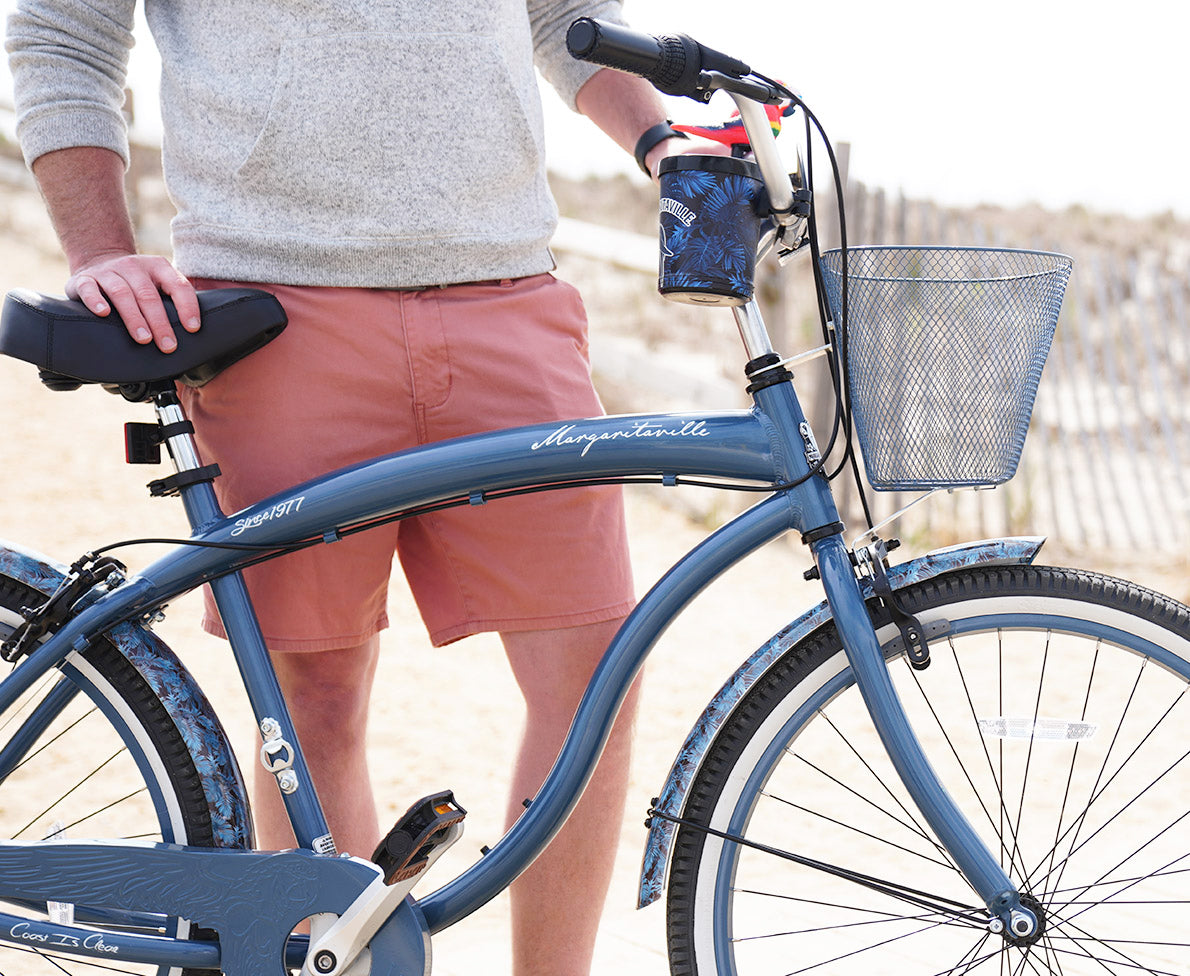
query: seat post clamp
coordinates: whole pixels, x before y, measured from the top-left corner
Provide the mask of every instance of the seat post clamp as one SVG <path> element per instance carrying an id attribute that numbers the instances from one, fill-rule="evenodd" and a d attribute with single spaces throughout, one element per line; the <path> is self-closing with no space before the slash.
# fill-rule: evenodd
<path id="1" fill-rule="evenodd" d="M 200 467 L 181 471 L 168 477 L 151 481 L 148 486 L 151 497 L 164 497 L 178 495 L 184 489 L 200 482 L 208 482 L 212 481 L 221 474 L 218 464 L 211 464 Z"/>

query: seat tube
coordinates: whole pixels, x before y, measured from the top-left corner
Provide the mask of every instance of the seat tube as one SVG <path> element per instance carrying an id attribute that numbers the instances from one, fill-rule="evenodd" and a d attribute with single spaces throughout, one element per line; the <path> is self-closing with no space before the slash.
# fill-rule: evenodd
<path id="1" fill-rule="evenodd" d="M 334 844 L 277 678 L 241 572 L 236 572 L 211 581 L 210 585 L 236 660 L 244 679 L 245 688 L 257 722 L 262 744 L 258 760 L 275 778 L 299 846 L 321 854 L 335 854 Z"/>
<path id="2" fill-rule="evenodd" d="M 286 702 L 278 681 L 242 573 L 236 571 L 212 580 L 209 584 L 245 686 L 263 743 L 257 760 L 275 777 L 299 846 L 321 854 L 335 854 L 334 843 L 295 732 Z M 165 442 L 178 474 L 203 467 L 185 413 L 173 391 L 159 395 L 154 401 L 161 428 L 169 432 Z M 183 485 L 179 490 L 192 530 L 224 516 L 210 478 Z"/>
<path id="3" fill-rule="evenodd" d="M 897 772 L 918 809 L 964 875 L 992 912 L 1010 925 L 1029 909 L 1021 907 L 1018 890 L 958 807 L 938 777 L 915 734 L 894 687 L 841 535 L 837 534 L 816 542 L 811 547 L 820 571 L 822 583 L 858 687 L 881 740 Z"/>

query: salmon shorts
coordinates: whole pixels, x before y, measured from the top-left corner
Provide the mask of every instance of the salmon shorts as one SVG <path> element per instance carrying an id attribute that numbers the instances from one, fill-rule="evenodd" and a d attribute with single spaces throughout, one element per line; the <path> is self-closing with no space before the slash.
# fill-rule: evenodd
<path id="1" fill-rule="evenodd" d="M 256 285 L 277 295 L 288 315 L 289 326 L 277 339 L 197 389 L 180 390 L 204 463 L 218 463 L 222 471 L 214 487 L 228 514 L 303 481 L 370 458 L 440 440 L 499 428 L 602 414 L 590 377 L 585 312 L 575 289 L 547 274 L 517 280 L 435 287 L 412 291 Z M 357 646 L 387 625 L 386 596 L 394 551 L 398 555 L 432 641 L 438 646 L 484 630 L 506 632 L 568 627 L 619 619 L 634 603 L 621 491 L 617 486 L 536 493 L 422 515 L 269 561 L 246 570 L 245 577 L 269 648 L 278 651 L 317 651 Z M 204 628 L 225 637 L 208 591 Z M 199 288 L 246 284 L 198 280 Z"/>

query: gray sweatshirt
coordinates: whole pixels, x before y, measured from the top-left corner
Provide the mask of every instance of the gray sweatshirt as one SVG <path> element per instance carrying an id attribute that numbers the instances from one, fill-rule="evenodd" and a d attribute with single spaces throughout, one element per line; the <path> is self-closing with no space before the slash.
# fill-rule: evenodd
<path id="1" fill-rule="evenodd" d="M 145 0 L 147 19 L 162 57 L 163 162 L 168 189 L 179 212 L 172 227 L 176 265 L 188 276 L 307 285 L 403 287 L 530 275 L 554 266 L 547 247 L 557 219 L 545 177 L 542 116 L 533 63 L 573 108 L 575 93 L 596 69 L 568 57 L 563 39 L 570 23 L 580 14 L 619 20 L 620 0 L 365 0 Z M 28 163 L 52 150 L 78 146 L 103 146 L 129 157 L 121 106 L 136 0 L 23 0 L 8 22 L 7 48 L 15 83 L 19 137 Z"/>

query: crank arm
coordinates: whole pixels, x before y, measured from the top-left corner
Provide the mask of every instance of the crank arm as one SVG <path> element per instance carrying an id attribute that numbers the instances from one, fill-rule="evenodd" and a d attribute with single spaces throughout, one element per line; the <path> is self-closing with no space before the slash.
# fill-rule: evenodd
<path id="1" fill-rule="evenodd" d="M 384 922 L 402 905 L 411 890 L 433 864 L 462 834 L 463 826 L 460 822 L 449 826 L 444 836 L 426 856 L 424 867 L 413 875 L 386 885 L 384 877 L 379 877 L 363 890 L 342 915 L 324 914 L 312 917 L 310 947 L 300 976 L 365 976 L 370 970 L 370 954 L 366 947 Z"/>

